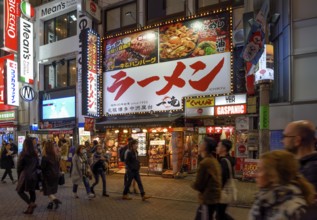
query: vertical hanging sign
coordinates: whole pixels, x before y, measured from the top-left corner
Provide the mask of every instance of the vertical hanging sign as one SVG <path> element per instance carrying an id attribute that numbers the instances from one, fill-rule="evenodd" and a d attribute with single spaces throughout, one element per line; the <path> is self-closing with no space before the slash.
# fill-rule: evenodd
<path id="1" fill-rule="evenodd" d="M 85 115 L 95 116 L 95 117 L 99 116 L 99 79 L 101 71 L 100 66 L 100 38 L 99 34 L 94 31 L 90 29 L 86 29 L 83 31 L 82 64 L 82 114 Z"/>
<path id="2" fill-rule="evenodd" d="M 17 62 L 11 60 L 7 60 L 6 65 L 6 104 L 8 105 L 19 106 L 19 94 L 18 81 L 17 76 L 18 78 L 17 69 Z"/>
<path id="3" fill-rule="evenodd" d="M 20 64 L 19 62 L 20 68 L 20 80 L 21 82 L 33 84 L 33 79 L 34 81 L 33 74 L 33 55 L 34 57 L 33 48 L 33 23 L 30 22 L 22 18 L 20 18 L 20 26 L 19 30 L 20 36 L 20 51 L 19 56 Z"/>
<path id="4" fill-rule="evenodd" d="M 18 24 L 18 19 L 20 16 L 20 11 L 19 7 L 20 3 L 20 0 L 4 0 L 4 18 L 3 25 L 4 23 L 3 38 L 3 42 L 1 42 L 1 46 L 3 50 L 10 52 L 16 53 L 18 49 L 18 33 L 17 29 L 18 27 L 17 22 Z"/>

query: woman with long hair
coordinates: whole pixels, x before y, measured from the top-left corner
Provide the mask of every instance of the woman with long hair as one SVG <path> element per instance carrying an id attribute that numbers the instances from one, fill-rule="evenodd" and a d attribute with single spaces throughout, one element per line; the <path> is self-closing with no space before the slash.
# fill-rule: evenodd
<path id="1" fill-rule="evenodd" d="M 92 175 L 89 165 L 85 147 L 84 145 L 79 145 L 77 149 L 75 154 L 72 159 L 73 169 L 72 167 L 72 172 L 73 192 L 75 198 L 79 198 L 77 194 L 78 186 L 79 184 L 84 183 L 85 188 L 87 193 L 88 199 L 91 199 L 95 197 L 95 196 L 91 191 L 89 183 L 89 179 L 90 177 L 91 179 Z"/>
<path id="2" fill-rule="evenodd" d="M 38 156 L 33 145 L 32 138 L 29 137 L 25 139 L 23 145 L 23 149 L 19 157 L 18 162 L 17 170 L 18 176 L 18 182 L 16 190 L 17 190 L 18 194 L 28 205 L 28 207 L 24 214 L 32 214 L 37 205 L 35 204 L 36 196 L 35 190 L 36 190 L 38 183 L 38 176 L 37 171 L 39 164 Z M 29 196 L 25 193 L 25 192 L 29 192 Z"/>
<path id="3" fill-rule="evenodd" d="M 57 144 L 51 141 L 49 141 L 45 143 L 42 160 L 41 162 L 42 176 L 43 191 L 44 195 L 48 197 L 50 201 L 47 207 L 48 209 L 52 209 L 54 204 L 56 210 L 61 202 L 60 200 L 56 198 L 55 194 L 57 193 L 60 173 L 59 166 L 59 150 Z"/>
<path id="4" fill-rule="evenodd" d="M 13 179 L 12 172 L 12 168 L 14 167 L 14 163 L 13 156 L 14 152 L 12 150 L 11 152 L 11 147 L 10 143 L 7 143 L 4 150 L 1 153 L 1 168 L 4 169 L 5 169 L 5 171 L 2 177 L 1 181 L 2 183 L 6 183 L 5 179 L 8 174 L 13 184 L 16 183 L 16 180 Z"/>
<path id="5" fill-rule="evenodd" d="M 256 196 L 255 201 L 250 211 L 250 220 L 297 220 L 301 219 L 302 214 L 306 212 L 306 207 L 314 203 L 315 193 L 314 186 L 307 181 L 299 172 L 299 164 L 293 154 L 286 151 L 279 150 L 266 153 L 261 156 L 258 165 L 258 169 L 256 181 L 259 191 Z"/>

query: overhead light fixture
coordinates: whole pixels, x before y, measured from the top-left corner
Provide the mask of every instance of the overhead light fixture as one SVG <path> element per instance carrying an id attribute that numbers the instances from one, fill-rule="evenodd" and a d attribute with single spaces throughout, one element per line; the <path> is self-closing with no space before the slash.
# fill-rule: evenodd
<path id="1" fill-rule="evenodd" d="M 115 133 L 119 133 L 119 130 L 115 130 Z"/>
<path id="2" fill-rule="evenodd" d="M 77 21 L 77 19 L 75 15 L 71 15 L 70 17 L 73 21 Z"/>
<path id="3" fill-rule="evenodd" d="M 143 129 L 142 131 L 143 133 L 147 133 L 147 129 Z"/>
<path id="4" fill-rule="evenodd" d="M 167 132 L 169 130 L 165 128 L 164 127 L 163 132 Z"/>
<path id="5" fill-rule="evenodd" d="M 123 133 L 128 133 L 128 130 L 124 129 L 126 130 L 123 130 Z"/>

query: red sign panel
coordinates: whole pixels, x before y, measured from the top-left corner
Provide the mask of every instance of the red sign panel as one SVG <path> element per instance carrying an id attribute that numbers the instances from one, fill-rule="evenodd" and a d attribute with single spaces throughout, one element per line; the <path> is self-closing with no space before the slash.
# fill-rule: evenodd
<path id="1" fill-rule="evenodd" d="M 3 57 L 0 58 L 0 110 L 4 110 L 15 109 L 15 107 L 7 105 L 4 104 L 4 88 L 5 90 L 4 81 L 4 75 L 5 61 L 6 59 L 13 60 L 14 60 L 14 55 L 13 54 Z"/>
<path id="2" fill-rule="evenodd" d="M 216 106 L 215 109 L 215 115 L 229 115 L 242 114 L 246 114 L 247 110 L 246 104 L 242 104 L 240 105 L 236 105 L 220 106 Z"/>
<path id="3" fill-rule="evenodd" d="M 19 7 L 20 3 L 20 0 L 5 0 L 4 5 L 4 38 L 3 47 L 2 49 L 7 51 L 10 52 L 17 52 L 18 46 L 18 19 L 20 16 L 20 11 Z"/>

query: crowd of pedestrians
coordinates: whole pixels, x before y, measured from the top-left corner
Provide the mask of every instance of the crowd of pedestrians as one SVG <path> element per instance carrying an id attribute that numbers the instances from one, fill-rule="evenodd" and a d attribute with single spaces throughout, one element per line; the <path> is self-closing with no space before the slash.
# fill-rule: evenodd
<path id="1" fill-rule="evenodd" d="M 16 191 L 27 206 L 24 214 L 32 214 L 36 206 L 36 190 L 42 190 L 44 196 L 48 197 L 47 209 L 58 209 L 62 202 L 58 197 L 58 186 L 64 183 L 64 173 L 70 172 L 73 185 L 73 192 L 74 198 L 79 198 L 77 191 L 80 184 L 84 184 L 88 199 L 95 198 L 95 187 L 102 181 L 102 196 L 108 197 L 106 175 L 110 156 L 106 151 L 97 141 L 93 141 L 92 146 L 88 142 L 75 148 L 70 148 L 67 140 L 62 140 L 58 143 L 48 140 L 38 145 L 35 139 L 29 137 L 24 140 L 22 152 L 18 155 L 17 166 L 15 162 L 19 151 L 11 138 L 10 143 L 3 142 L 1 153 L 1 168 L 5 170 L 1 182 L 6 183 L 7 174 L 13 183 L 17 183 L 12 174 L 12 168 L 16 167 L 18 176 Z M 249 220 L 307 220 L 312 219 L 316 216 L 317 164 L 316 137 L 316 126 L 310 121 L 303 120 L 289 123 L 283 131 L 283 144 L 285 149 L 268 152 L 260 155 L 256 179 L 258 190 L 249 214 Z M 234 184 L 234 171 L 235 159 L 229 155 L 232 148 L 232 142 L 228 140 L 221 140 L 217 143 L 212 137 L 205 137 L 198 147 L 201 159 L 194 183 L 191 187 L 198 192 L 199 206 L 197 210 L 195 219 L 208 220 L 234 220 L 226 211 L 227 207 L 235 200 L 237 191 Z M 138 141 L 129 137 L 128 144 L 119 150 L 120 160 L 125 162 L 125 173 L 122 200 L 132 200 L 129 196 L 131 184 L 133 187 L 133 192 L 138 193 L 135 187 L 136 182 L 143 202 L 151 197 L 145 194 L 140 174 L 140 162 L 138 158 Z M 69 153 L 73 154 L 70 167 L 68 161 Z"/>

